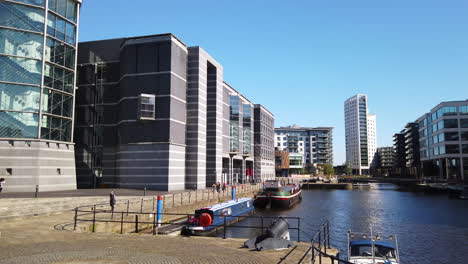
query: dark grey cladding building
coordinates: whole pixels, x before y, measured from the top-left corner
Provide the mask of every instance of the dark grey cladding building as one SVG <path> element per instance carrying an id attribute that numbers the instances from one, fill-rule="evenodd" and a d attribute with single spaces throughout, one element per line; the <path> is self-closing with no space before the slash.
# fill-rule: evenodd
<path id="1" fill-rule="evenodd" d="M 200 189 L 218 182 L 244 182 L 255 178 L 251 171 L 254 159 L 252 138 L 253 130 L 253 104 L 223 81 L 223 67 L 200 47 L 189 47 L 171 34 L 146 36 L 96 41 L 79 43 L 78 70 L 78 87 L 76 99 L 76 120 L 75 133 L 78 186 L 84 188 L 103 187 L 144 188 L 162 190 Z"/>

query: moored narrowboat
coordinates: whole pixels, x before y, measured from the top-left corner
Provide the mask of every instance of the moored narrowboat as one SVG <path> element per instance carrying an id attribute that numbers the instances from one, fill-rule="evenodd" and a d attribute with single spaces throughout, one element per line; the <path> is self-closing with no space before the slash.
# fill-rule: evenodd
<path id="1" fill-rule="evenodd" d="M 264 186 L 264 190 L 256 196 L 254 202 L 254 206 L 260 208 L 290 208 L 294 206 L 301 201 L 302 197 L 301 189 L 299 185 L 295 184 L 288 184 L 283 186 L 280 181 L 276 180 L 267 180 Z"/>
<path id="2" fill-rule="evenodd" d="M 253 200 L 250 198 L 239 198 L 207 207 L 196 209 L 193 217 L 191 217 L 188 224 L 185 228 L 184 233 L 188 235 L 207 235 L 213 233 L 218 229 L 223 228 L 224 224 L 228 225 L 240 219 L 239 216 L 246 216 L 254 212 Z"/>

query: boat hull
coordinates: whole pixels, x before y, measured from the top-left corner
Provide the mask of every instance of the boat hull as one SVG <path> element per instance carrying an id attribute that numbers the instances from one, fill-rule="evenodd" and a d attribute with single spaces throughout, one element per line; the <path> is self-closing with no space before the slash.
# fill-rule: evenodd
<path id="1" fill-rule="evenodd" d="M 264 208 L 268 207 L 269 203 L 271 208 L 289 208 L 293 207 L 298 203 L 300 202 L 302 198 L 302 194 L 300 189 L 300 191 L 293 195 L 287 196 L 267 196 L 261 195 L 257 196 L 255 200 L 254 201 L 254 206 L 257 208 Z"/>

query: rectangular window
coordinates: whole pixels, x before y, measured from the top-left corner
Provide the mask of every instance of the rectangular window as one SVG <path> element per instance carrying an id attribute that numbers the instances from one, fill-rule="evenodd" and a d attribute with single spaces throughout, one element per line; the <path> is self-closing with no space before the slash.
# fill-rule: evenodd
<path id="1" fill-rule="evenodd" d="M 139 108 L 140 119 L 150 119 L 154 120 L 155 118 L 155 95 L 145 94 L 141 94 L 140 97 L 140 101 L 139 105 L 140 109 Z"/>
<path id="2" fill-rule="evenodd" d="M 460 119 L 460 127 L 463 128 L 468 128 L 468 119 Z"/>
<path id="3" fill-rule="evenodd" d="M 443 120 L 444 123 L 443 128 L 458 128 L 458 120 L 456 119 L 447 119 Z"/>
<path id="4" fill-rule="evenodd" d="M 462 153 L 464 154 L 468 154 L 468 144 L 463 144 L 462 147 Z"/>
<path id="5" fill-rule="evenodd" d="M 459 113 L 463 115 L 467 115 L 468 113 L 468 106 L 460 106 L 459 109 Z"/>
<path id="6" fill-rule="evenodd" d="M 445 135 L 445 140 L 448 141 L 458 141 L 459 139 L 458 132 L 446 132 Z"/>
<path id="7" fill-rule="evenodd" d="M 461 140 L 464 141 L 468 141 L 468 131 L 465 131 L 461 132 Z"/>
<path id="8" fill-rule="evenodd" d="M 447 154 L 459 154 L 460 152 L 459 145 L 457 144 L 447 144 L 445 148 Z"/>

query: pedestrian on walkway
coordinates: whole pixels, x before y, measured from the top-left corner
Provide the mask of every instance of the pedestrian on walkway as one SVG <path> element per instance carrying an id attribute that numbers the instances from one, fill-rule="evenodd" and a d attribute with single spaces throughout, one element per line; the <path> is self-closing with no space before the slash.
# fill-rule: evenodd
<path id="1" fill-rule="evenodd" d="M 214 193 L 216 190 L 216 185 L 214 182 L 212 185 L 212 192 Z"/>
<path id="2" fill-rule="evenodd" d="M 110 197 L 110 205 L 113 212 L 114 210 L 114 209 L 116 202 L 116 197 L 113 190 L 112 192 L 111 190 Z"/>
<path id="3" fill-rule="evenodd" d="M 221 184 L 218 182 L 216 185 L 216 189 L 219 194 L 221 189 Z"/>
<path id="4" fill-rule="evenodd" d="M 224 193 L 226 190 L 226 183 L 223 183 L 222 190 Z"/>
<path id="5" fill-rule="evenodd" d="M 1 193 L 6 183 L 5 179 L 4 178 L 0 178 L 0 193 Z"/>

